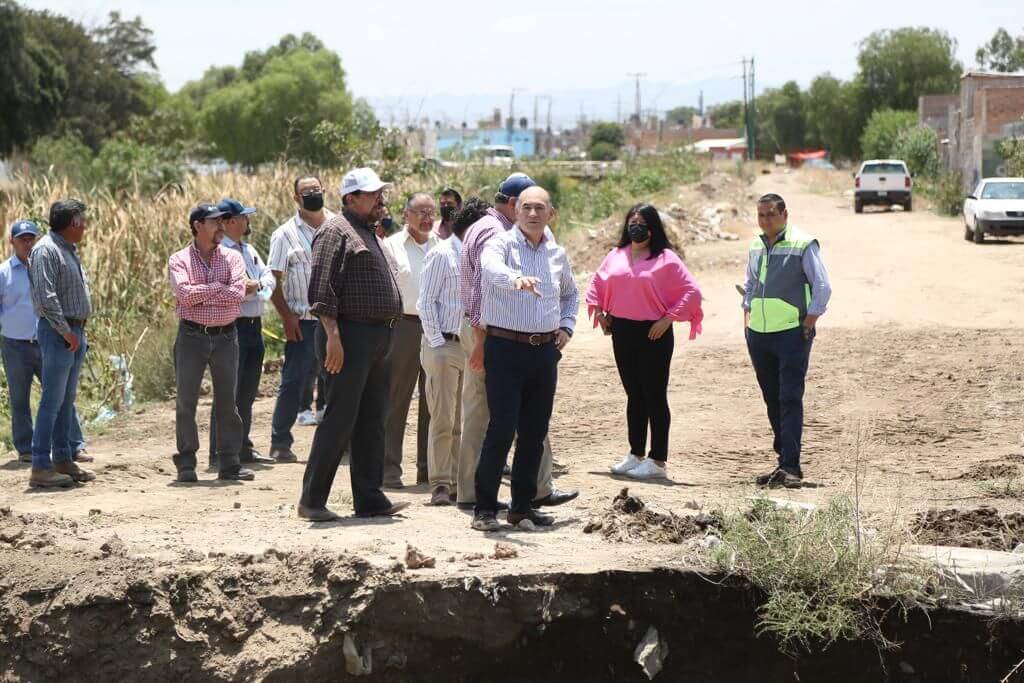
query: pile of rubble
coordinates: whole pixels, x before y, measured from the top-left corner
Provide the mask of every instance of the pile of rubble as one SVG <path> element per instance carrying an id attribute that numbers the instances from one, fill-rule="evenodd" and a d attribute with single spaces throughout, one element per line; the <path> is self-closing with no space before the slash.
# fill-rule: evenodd
<path id="1" fill-rule="evenodd" d="M 670 234 L 670 238 L 674 243 L 683 244 L 701 243 L 722 240 L 734 241 L 739 239 L 739 235 L 722 229 L 723 223 L 742 221 L 739 210 L 735 205 L 725 202 L 702 207 L 695 214 L 676 203 L 671 204 L 666 212 L 662 212 L 662 220 Z"/>

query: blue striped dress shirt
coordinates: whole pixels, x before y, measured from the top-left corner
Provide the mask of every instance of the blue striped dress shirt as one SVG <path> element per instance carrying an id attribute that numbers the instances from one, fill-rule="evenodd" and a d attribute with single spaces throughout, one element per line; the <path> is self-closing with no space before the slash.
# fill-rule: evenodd
<path id="1" fill-rule="evenodd" d="M 546 229 L 541 242 L 535 247 L 517 226 L 503 234 L 492 237 L 485 246 L 481 257 L 482 287 L 481 324 L 526 333 L 548 333 L 563 327 L 574 330 L 578 307 L 578 291 L 566 252 Z M 539 278 L 538 290 L 539 297 L 530 292 L 515 290 L 515 279 L 526 276 Z"/>
<path id="2" fill-rule="evenodd" d="M 421 322 L 425 339 L 430 347 L 435 348 L 445 345 L 443 333 L 458 334 L 463 316 L 463 309 L 459 292 L 459 260 L 462 249 L 462 240 L 453 234 L 449 239 L 443 240 L 426 254 L 423 270 L 421 275 L 420 291 L 416 305 Z"/>

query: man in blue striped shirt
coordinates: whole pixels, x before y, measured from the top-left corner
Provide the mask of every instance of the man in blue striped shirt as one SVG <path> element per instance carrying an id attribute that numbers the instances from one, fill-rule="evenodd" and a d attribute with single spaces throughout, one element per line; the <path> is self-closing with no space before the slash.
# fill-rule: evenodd
<path id="1" fill-rule="evenodd" d="M 514 525 L 525 519 L 543 527 L 553 524 L 553 518 L 532 509 L 538 469 L 549 424 L 557 381 L 557 364 L 575 326 L 579 296 L 566 252 L 545 229 L 553 214 L 549 194 L 537 185 L 524 190 L 517 199 L 515 228 L 488 241 L 481 256 L 482 284 L 481 321 L 486 327 L 484 362 L 490 419 L 475 477 L 476 505 L 472 528 L 488 532 L 500 528 L 496 518 L 498 492 L 502 473 L 513 439 L 519 435 L 512 469 L 512 499 L 507 521 Z"/>

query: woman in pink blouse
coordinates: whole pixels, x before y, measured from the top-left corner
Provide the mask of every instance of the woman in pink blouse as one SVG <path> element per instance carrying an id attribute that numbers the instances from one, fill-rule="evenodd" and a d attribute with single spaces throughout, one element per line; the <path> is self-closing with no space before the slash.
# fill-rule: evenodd
<path id="1" fill-rule="evenodd" d="M 616 363 L 627 398 L 626 413 L 630 451 L 621 462 L 611 468 L 611 472 L 639 479 L 665 478 L 667 474 L 668 438 L 671 418 L 667 397 L 667 388 L 674 343 L 672 322 L 690 322 L 690 340 L 700 333 L 703 314 L 699 287 L 677 254 L 672 251 L 657 209 L 650 204 L 640 203 L 628 210 L 618 247 L 608 254 L 593 278 L 586 296 L 589 313 L 606 334 L 611 334 Z M 651 450 L 646 454 L 648 425 L 651 433 Z"/>

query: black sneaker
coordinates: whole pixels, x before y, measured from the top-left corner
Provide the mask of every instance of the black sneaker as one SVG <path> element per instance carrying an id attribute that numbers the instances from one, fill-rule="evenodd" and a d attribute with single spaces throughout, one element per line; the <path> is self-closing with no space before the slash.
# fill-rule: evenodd
<path id="1" fill-rule="evenodd" d="M 780 468 L 776 476 L 767 484 L 771 488 L 777 488 L 781 487 L 793 489 L 802 487 L 802 477 L 799 473 Z"/>
<path id="2" fill-rule="evenodd" d="M 177 481 L 181 483 L 194 483 L 198 481 L 197 475 L 194 469 L 182 469 L 177 474 Z"/>
<path id="3" fill-rule="evenodd" d="M 472 529 L 485 532 L 497 531 L 502 527 L 497 519 L 494 512 L 484 511 L 475 514 L 471 526 Z"/>
<path id="4" fill-rule="evenodd" d="M 219 480 L 246 481 L 252 481 L 255 477 L 255 473 L 251 470 L 244 468 L 240 468 L 236 471 L 221 472 L 217 475 Z"/>
<path id="5" fill-rule="evenodd" d="M 779 475 L 781 468 L 777 467 L 768 473 L 756 477 L 755 481 L 758 486 L 769 486 Z"/>

